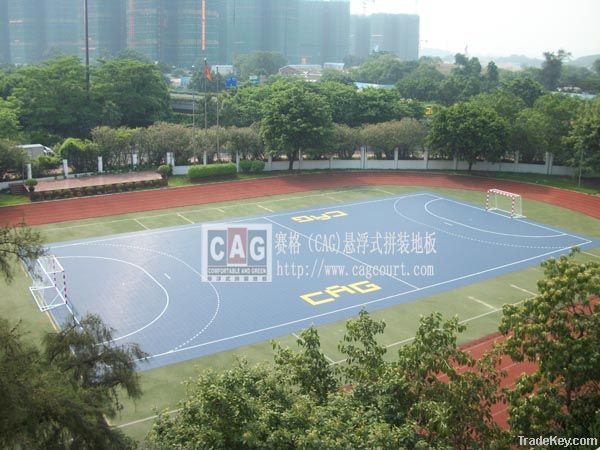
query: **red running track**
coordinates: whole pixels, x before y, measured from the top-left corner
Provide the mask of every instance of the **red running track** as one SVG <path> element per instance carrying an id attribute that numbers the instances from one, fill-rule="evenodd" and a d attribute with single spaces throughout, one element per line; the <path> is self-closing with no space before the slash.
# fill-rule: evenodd
<path id="1" fill-rule="evenodd" d="M 325 189 L 358 186 L 396 185 L 451 188 L 484 191 L 490 188 L 497 188 L 521 194 L 525 198 L 537 200 L 578 211 L 600 220 L 600 196 L 596 196 L 539 185 L 501 180 L 435 173 L 397 172 L 378 173 L 374 172 L 337 172 L 280 176 L 269 178 L 215 183 L 177 188 L 143 191 L 101 196 L 68 199 L 4 207 L 0 209 L 0 224 L 16 224 L 22 222 L 33 225 L 130 213 L 259 197 L 282 194 L 304 192 L 317 189 Z"/>

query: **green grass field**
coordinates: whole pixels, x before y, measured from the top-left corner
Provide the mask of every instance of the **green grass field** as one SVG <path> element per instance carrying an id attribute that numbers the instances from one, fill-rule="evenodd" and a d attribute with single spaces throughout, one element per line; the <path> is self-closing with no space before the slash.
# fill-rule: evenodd
<path id="1" fill-rule="evenodd" d="M 186 224 L 211 220 L 220 220 L 242 216 L 263 215 L 265 207 L 276 212 L 368 199 L 425 190 L 477 204 L 483 205 L 485 193 L 481 192 L 434 188 L 388 186 L 352 188 L 273 196 L 248 200 L 213 204 L 46 225 L 38 227 L 48 243 Z M 502 304 L 519 302 L 536 293 L 536 282 L 542 275 L 541 268 L 533 267 L 492 279 L 375 312 L 373 317 L 386 320 L 387 326 L 383 341 L 389 348 L 388 357 L 394 358 L 394 349 L 411 339 L 417 327 L 419 315 L 439 311 L 449 318 L 456 315 L 469 326 L 460 341 L 466 342 L 496 331 Z M 184 395 L 184 381 L 206 368 L 220 369 L 229 367 L 240 356 L 252 362 L 270 361 L 272 354 L 270 342 L 264 342 L 140 373 L 144 396 L 135 402 L 124 400 L 124 409 L 113 425 L 120 426 L 131 436 L 142 441 L 152 422 L 151 417 L 159 410 L 174 410 Z M 27 289 L 29 281 L 25 272 L 19 272 L 12 284 L 6 285 L 1 282 L 2 296 L 0 315 L 13 321 L 21 320 L 23 329 L 29 332 L 30 339 L 38 341 L 44 332 L 51 330 L 52 326 L 47 316 L 38 311 Z M 538 202 L 524 200 L 523 209 L 528 218 L 600 239 L 600 222 L 582 214 Z M 336 347 L 344 333 L 344 321 L 318 327 L 323 349 L 332 362 L 339 362 L 342 357 Z M 296 337 L 289 335 L 276 339 L 283 345 L 295 346 Z M 600 258 L 600 248 L 579 256 L 582 260 Z"/>

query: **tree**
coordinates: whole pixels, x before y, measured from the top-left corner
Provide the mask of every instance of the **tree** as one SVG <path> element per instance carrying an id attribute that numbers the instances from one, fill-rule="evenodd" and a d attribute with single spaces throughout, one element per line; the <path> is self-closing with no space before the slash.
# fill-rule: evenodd
<path id="1" fill-rule="evenodd" d="M 556 54 L 553 52 L 544 52 L 544 60 L 541 71 L 539 75 L 541 84 L 547 89 L 553 91 L 558 86 L 558 82 L 561 76 L 561 72 L 564 60 L 568 59 L 572 55 L 561 48 Z"/>
<path id="2" fill-rule="evenodd" d="M 348 72 L 334 69 L 327 68 L 323 70 L 321 78 L 321 83 L 333 82 L 343 84 L 350 86 L 354 86 L 354 81 L 352 77 Z"/>
<path id="3" fill-rule="evenodd" d="M 292 170 L 294 161 L 301 150 L 318 147 L 325 143 L 332 126 L 331 111 L 327 102 L 323 97 L 310 91 L 306 84 L 301 82 L 289 82 L 279 81 L 272 85 L 271 94 L 263 104 L 260 134 L 266 146 L 267 151 L 274 155 L 285 154 L 289 162 L 289 169 Z"/>
<path id="4" fill-rule="evenodd" d="M 356 126 L 360 124 L 361 116 L 361 111 L 360 95 L 355 86 L 331 81 L 325 81 L 315 85 L 316 92 L 326 98 L 330 107 L 332 114 L 332 119 L 334 123 L 343 124 L 350 126 Z"/>
<path id="5" fill-rule="evenodd" d="M 12 104 L 4 100 L 0 99 L 0 139 L 12 139 L 14 140 L 18 137 L 20 129 L 20 125 L 18 115 L 15 109 Z"/>
<path id="6" fill-rule="evenodd" d="M 62 159 L 67 159 L 70 165 L 74 168 L 77 173 L 93 172 L 97 166 L 98 146 L 92 142 L 74 138 L 67 138 L 62 144 L 59 149 L 59 154 Z"/>
<path id="7" fill-rule="evenodd" d="M 580 114 L 582 107 L 583 101 L 573 97 L 563 95 L 551 94 L 547 94 L 537 98 L 533 108 L 546 116 L 547 123 L 547 127 L 545 131 L 548 141 L 546 150 L 554 155 L 554 161 L 558 164 L 567 162 L 572 156 L 572 151 L 566 139 L 571 129 L 573 120 Z"/>
<path id="8" fill-rule="evenodd" d="M 528 107 L 532 107 L 536 100 L 543 94 L 544 90 L 543 86 L 529 76 L 519 76 L 503 83 L 502 85 L 502 89 L 519 97 L 525 102 Z"/>
<path id="9" fill-rule="evenodd" d="M 519 161 L 527 163 L 539 163 L 544 161 L 549 144 L 547 131 L 549 127 L 549 121 L 547 116 L 541 112 L 533 108 L 526 108 L 517 115 L 511 133 L 511 148 L 519 153 Z"/>
<path id="10" fill-rule="evenodd" d="M 33 140 L 45 143 L 54 143 L 62 137 L 85 137 L 95 121 L 95 104 L 90 101 L 86 89 L 84 67 L 76 56 L 61 56 L 45 61 L 39 65 L 22 67 L 11 76 L 15 79 L 10 99 L 18 112 L 20 121 L 24 131 L 30 134 Z"/>
<path id="11" fill-rule="evenodd" d="M 252 86 L 247 85 L 228 91 L 225 95 L 222 102 L 221 115 L 222 123 L 226 126 L 248 127 L 255 123 L 260 123 L 262 116 L 262 104 L 269 96 L 271 92 L 271 85 Z"/>
<path id="12" fill-rule="evenodd" d="M 337 155 L 341 159 L 351 159 L 355 153 L 359 149 L 363 142 L 361 137 L 360 128 L 353 128 L 343 124 L 334 124 L 328 145 L 329 153 Z"/>
<path id="13" fill-rule="evenodd" d="M 538 282 L 538 295 L 525 301 L 520 305 L 505 305 L 500 330 L 507 338 L 504 344 L 504 351 L 515 361 L 535 361 L 538 369 L 532 374 L 524 374 L 520 376 L 513 391 L 508 393 L 511 431 L 513 435 L 536 436 L 542 434 L 562 437 L 595 436 L 600 425 L 600 355 L 598 344 L 600 335 L 600 311 L 598 307 L 597 297 L 600 292 L 600 264 L 595 262 L 579 263 L 571 255 L 549 260 L 543 263 L 544 278 Z"/>
<path id="14" fill-rule="evenodd" d="M 379 155 L 383 152 L 386 156 L 386 159 L 393 159 L 394 155 L 394 150 L 398 149 L 398 155 L 400 159 L 408 159 L 413 156 L 415 152 L 421 150 L 426 135 L 426 131 L 422 124 L 415 119 L 411 118 L 403 118 L 402 120 L 379 123 L 365 126 L 362 131 L 363 143 L 374 148 Z"/>
<path id="15" fill-rule="evenodd" d="M 400 97 L 398 91 L 394 89 L 379 89 L 370 87 L 358 92 L 358 101 L 357 106 L 359 109 L 359 120 L 361 124 L 370 124 L 384 122 L 396 119 L 400 119 L 402 116 L 400 112 Z"/>
<path id="16" fill-rule="evenodd" d="M 593 70 L 595 71 L 597 75 L 600 75 L 600 58 L 599 58 L 595 60 L 592 66 Z"/>
<path id="17" fill-rule="evenodd" d="M 147 439 L 148 447 L 238 449 L 303 448 L 307 449 L 340 448 L 473 448 L 498 449 L 503 435 L 492 420 L 490 407 L 497 399 L 498 376 L 495 371 L 493 356 L 477 362 L 458 348 L 456 334 L 464 329 L 456 318 L 444 323 L 440 314 L 422 318 L 414 341 L 400 348 L 395 359 L 389 362 L 383 359 L 386 349 L 378 341 L 386 325 L 363 311 L 357 317 L 347 322 L 344 338 L 338 347 L 348 358 L 338 366 L 329 364 L 321 350 L 317 331 L 312 327 L 301 332 L 297 341 L 298 351 L 275 346 L 275 364 L 250 367 L 244 360 L 231 369 L 218 374 L 211 370 L 201 373 L 197 380 L 188 383 L 188 393 L 177 415 L 160 414 Z M 348 383 L 341 389 L 341 380 Z"/>
<path id="18" fill-rule="evenodd" d="M 18 325 L 12 325 L 0 318 L 0 362 L 3 369 L 0 374 L 0 442 L 2 448 L 20 448 L 43 449 L 49 448 L 88 449 L 104 448 L 109 449 L 133 448 L 133 444 L 123 433 L 108 426 L 104 416 L 113 417 L 120 408 L 119 397 L 121 390 L 134 399 L 140 396 L 139 377 L 135 371 L 135 361 L 146 356 L 136 345 L 125 347 L 113 345 L 111 332 L 96 316 L 87 316 L 78 323 L 72 321 L 66 324 L 63 330 L 48 334 L 43 342 L 43 352 L 25 342 Z"/>
<path id="19" fill-rule="evenodd" d="M 600 173 L 600 99 L 596 99 L 592 102 L 587 103 L 579 115 L 573 121 L 573 125 L 568 138 L 567 143 L 573 147 L 576 151 L 570 161 L 571 165 L 578 166 L 582 159 L 585 170 L 593 173 Z"/>
<path id="20" fill-rule="evenodd" d="M 235 58 L 234 65 L 236 72 L 241 79 L 245 80 L 252 76 L 263 76 L 267 77 L 277 73 L 279 69 L 287 64 L 285 57 L 281 54 L 276 52 L 261 51 L 245 55 L 240 55 Z"/>
<path id="21" fill-rule="evenodd" d="M 170 107 L 168 89 L 156 65 L 138 60 L 118 58 L 110 60 L 101 60 L 98 65 L 93 71 L 92 95 L 105 115 L 110 114 L 109 118 L 103 115 L 102 120 L 114 121 L 115 116 L 120 119 L 116 125 L 122 125 L 132 127 L 146 126 L 168 117 Z"/>
<path id="22" fill-rule="evenodd" d="M 350 73 L 352 78 L 357 81 L 380 84 L 387 84 L 389 85 L 397 83 L 401 78 L 416 68 L 418 63 L 415 61 L 404 61 L 392 54 L 386 53 L 376 53 L 370 57 L 362 65 L 357 68 L 351 69 Z"/>
<path id="23" fill-rule="evenodd" d="M 424 101 L 437 101 L 440 97 L 440 89 L 441 83 L 446 77 L 434 67 L 428 64 L 421 64 L 417 69 L 399 80 L 396 86 L 403 97 Z"/>
<path id="24" fill-rule="evenodd" d="M 499 73 L 498 68 L 494 61 L 490 61 L 487 66 L 486 71 L 485 78 L 488 85 L 488 90 L 493 89 L 497 87 L 499 83 Z"/>
<path id="25" fill-rule="evenodd" d="M 458 103 L 437 113 L 432 120 L 430 132 L 428 139 L 432 148 L 446 155 L 467 161 L 471 170 L 472 166 L 480 157 L 490 161 L 495 161 L 503 155 L 508 141 L 509 129 L 508 123 L 493 110 L 470 103 Z"/>
<path id="26" fill-rule="evenodd" d="M 222 142 L 223 142 L 223 147 L 229 151 L 233 161 L 236 153 L 236 151 L 239 152 L 241 158 L 249 158 L 249 157 L 257 159 L 262 157 L 264 152 L 264 146 L 260 138 L 259 127 L 255 125 L 248 127 L 231 127 L 224 130 Z"/>
<path id="27" fill-rule="evenodd" d="M 30 159 L 24 149 L 18 147 L 11 142 L 0 138 L 0 179 L 4 180 L 12 174 L 16 175 L 20 178 L 23 172 L 24 166 Z"/>
<path id="28" fill-rule="evenodd" d="M 47 252 L 42 245 L 42 239 L 39 233 L 26 226 L 22 225 L 20 226 L 0 226 L 0 274 L 8 281 L 13 280 L 15 267 L 18 263 L 29 264 Z"/>

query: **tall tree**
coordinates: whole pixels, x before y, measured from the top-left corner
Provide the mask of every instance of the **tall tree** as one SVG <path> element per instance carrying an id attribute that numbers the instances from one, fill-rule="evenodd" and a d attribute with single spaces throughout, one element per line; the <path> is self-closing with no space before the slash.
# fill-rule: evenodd
<path id="1" fill-rule="evenodd" d="M 289 162 L 289 169 L 292 170 L 294 161 L 297 157 L 299 151 L 324 145 L 332 127 L 331 110 L 326 100 L 321 96 L 311 91 L 304 82 L 296 82 L 279 81 L 272 85 L 271 93 L 262 106 L 262 117 L 260 133 L 268 152 L 275 155 L 285 154 Z"/>
<path id="2" fill-rule="evenodd" d="M 561 48 L 557 53 L 551 52 L 544 52 L 544 60 L 541 71 L 539 75 L 541 84 L 547 89 L 552 91 L 557 88 L 559 79 L 560 79 L 563 62 L 572 55 Z"/>
<path id="3" fill-rule="evenodd" d="M 531 77 L 526 75 L 514 78 L 507 81 L 503 82 L 502 86 L 503 90 L 515 95 L 523 100 L 527 106 L 532 107 L 536 100 L 543 94 L 544 90 L 543 86 Z"/>
<path id="4" fill-rule="evenodd" d="M 489 161 L 495 161 L 499 159 L 506 149 L 509 133 L 509 126 L 507 121 L 501 117 L 493 110 L 470 103 L 458 103 L 448 108 L 441 110 L 433 118 L 428 139 L 432 148 L 448 156 L 468 161 L 470 171 L 477 158 L 484 158 Z"/>
<path id="5" fill-rule="evenodd" d="M 252 76 L 269 76 L 278 73 L 279 69 L 287 64 L 285 57 L 281 54 L 276 52 L 261 51 L 245 55 L 240 55 L 235 58 L 234 66 L 239 77 L 245 80 Z"/>
<path id="6" fill-rule="evenodd" d="M 600 264 L 595 262 L 579 263 L 572 257 L 563 256 L 542 263 L 545 277 L 538 282 L 538 295 L 524 301 L 522 305 L 505 305 L 500 330 L 507 338 L 503 349 L 515 361 L 534 361 L 537 365 L 536 373 L 520 375 L 512 392 L 508 392 L 511 431 L 514 436 L 525 436 L 552 435 L 562 437 L 595 436 L 600 426 L 600 349 L 600 312 L 597 299 L 600 294 Z"/>
<path id="7" fill-rule="evenodd" d="M 570 160 L 571 165 L 578 166 L 582 160 L 585 172 L 600 173 L 600 99 L 596 98 L 593 102 L 586 103 L 581 112 L 573 121 L 573 125 L 567 142 L 577 151 Z"/>
<path id="8" fill-rule="evenodd" d="M 42 245 L 41 235 L 37 232 L 28 227 L 24 226 L 0 226 L 0 274 L 8 281 L 13 280 L 15 268 L 19 262 L 25 264 L 27 264 L 45 254 L 46 251 Z"/>
<path id="9" fill-rule="evenodd" d="M 168 88 L 156 65 L 132 59 L 117 58 L 109 60 L 102 60 L 93 72 L 92 83 L 92 96 L 98 103 L 100 108 L 104 113 L 120 119 L 116 125 L 123 125 L 131 127 L 147 126 L 168 116 L 169 112 L 169 103 Z"/>

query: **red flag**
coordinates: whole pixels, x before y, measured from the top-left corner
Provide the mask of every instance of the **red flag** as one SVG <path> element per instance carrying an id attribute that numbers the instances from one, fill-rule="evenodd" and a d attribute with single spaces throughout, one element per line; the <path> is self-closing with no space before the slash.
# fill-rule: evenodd
<path id="1" fill-rule="evenodd" d="M 205 59 L 204 73 L 205 77 L 210 81 L 212 81 L 212 72 Z"/>

